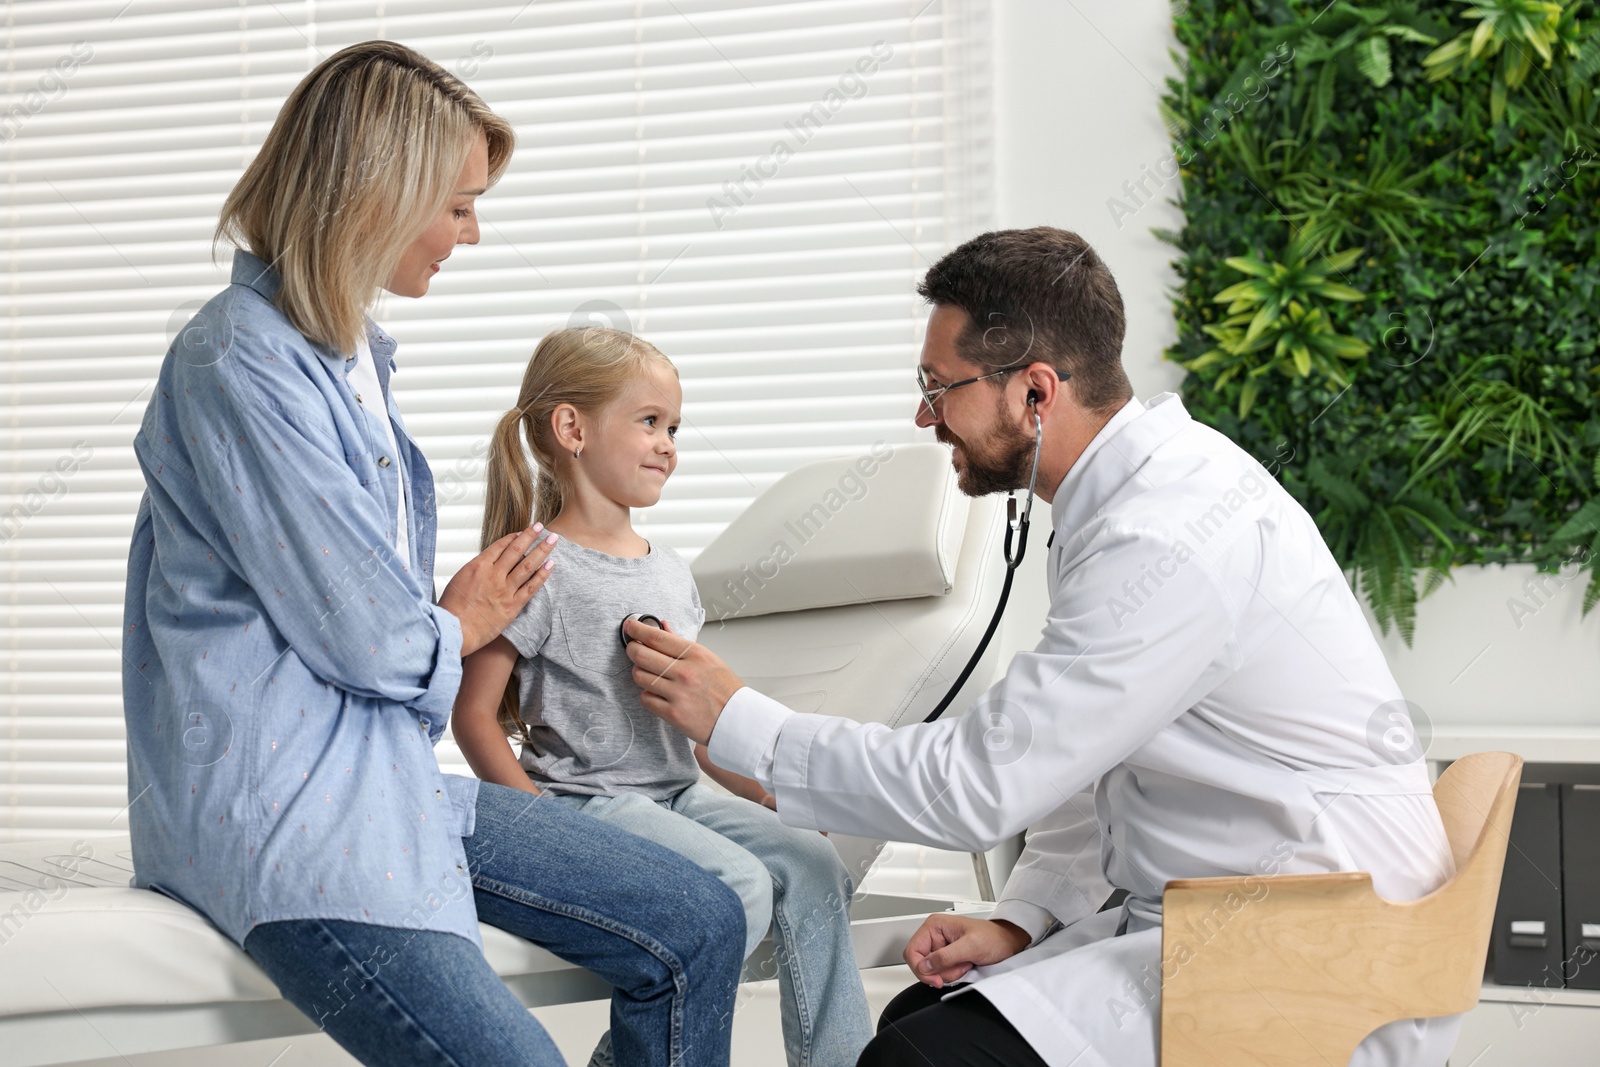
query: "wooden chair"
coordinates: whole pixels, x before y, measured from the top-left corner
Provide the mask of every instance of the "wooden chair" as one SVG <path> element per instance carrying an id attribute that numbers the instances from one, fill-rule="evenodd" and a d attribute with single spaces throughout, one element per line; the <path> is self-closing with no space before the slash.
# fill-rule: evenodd
<path id="1" fill-rule="evenodd" d="M 1161 1067 L 1303 1067 L 1308 1064 L 1344 1066 L 1365 1036 L 1393 1020 L 1451 1015 L 1470 1011 L 1478 1002 L 1522 761 L 1512 753 L 1476 753 L 1450 764 L 1433 788 L 1456 864 L 1457 875 L 1433 893 L 1413 901 L 1393 902 L 1378 897 L 1367 872 L 1173 880 L 1164 892 Z M 1196 947 L 1196 932 L 1220 926 L 1223 934 Z"/>

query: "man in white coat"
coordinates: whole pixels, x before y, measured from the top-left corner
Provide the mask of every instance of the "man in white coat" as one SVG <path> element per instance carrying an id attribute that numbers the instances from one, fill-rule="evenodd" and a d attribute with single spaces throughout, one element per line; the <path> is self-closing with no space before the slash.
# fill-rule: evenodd
<path id="1" fill-rule="evenodd" d="M 1123 303 L 1107 267 L 1077 234 L 1043 227 L 981 234 L 930 269 L 918 291 L 933 304 L 921 360 L 918 422 L 951 446 L 961 489 L 972 496 L 1027 487 L 1039 432 L 1037 492 L 1051 507 L 1049 618 L 1035 649 L 1018 654 L 969 714 L 898 728 L 794 711 L 745 686 L 714 653 L 675 634 L 633 624 L 628 648 L 644 706 L 708 748 L 713 762 L 762 781 L 786 824 L 969 851 L 985 850 L 1026 829 L 1028 843 L 991 920 L 932 915 L 905 950 L 920 983 L 892 1003 L 861 1065 L 1044 1065 L 1060 1067 L 1154 1067 L 1157 1061 L 1163 885 L 1174 878 L 1368 870 L 1380 896 L 1411 900 L 1438 888 L 1455 870 L 1419 748 L 1388 743 L 1411 726 L 1406 706 L 1347 582 L 1308 514 L 1256 461 L 1223 435 L 1193 420 L 1174 394 L 1136 400 L 1121 365 Z M 1457 1017 L 1393 1022 L 1368 1037 L 1350 1062 L 1357 1067 L 1442 1067 L 1460 1026 Z M 1010 731 L 1002 753 L 985 744 L 998 720 Z M 1128 892 L 1121 909 L 1098 911 L 1113 886 Z"/>

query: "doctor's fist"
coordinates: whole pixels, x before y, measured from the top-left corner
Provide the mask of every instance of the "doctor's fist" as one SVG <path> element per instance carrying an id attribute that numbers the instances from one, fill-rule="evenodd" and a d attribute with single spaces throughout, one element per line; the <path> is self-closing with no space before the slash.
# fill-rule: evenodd
<path id="1" fill-rule="evenodd" d="M 920 981 L 937 989 L 960 978 L 974 967 L 994 964 L 1008 958 L 1027 946 L 1031 941 L 1030 934 L 1005 920 L 993 921 L 949 913 L 940 913 L 929 916 L 908 942 L 902 957 Z"/>

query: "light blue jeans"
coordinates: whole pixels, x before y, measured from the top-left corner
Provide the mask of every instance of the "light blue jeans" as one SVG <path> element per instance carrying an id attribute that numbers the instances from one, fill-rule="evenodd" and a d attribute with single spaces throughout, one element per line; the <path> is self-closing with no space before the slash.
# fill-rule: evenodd
<path id="1" fill-rule="evenodd" d="M 588 968 L 614 986 L 610 1015 L 618 1058 L 629 1067 L 727 1067 L 740 961 L 723 933 L 742 919 L 735 894 L 704 870 L 671 851 L 524 792 L 484 782 L 478 793 L 475 835 L 463 839 L 479 918 Z M 293 1004 L 363 1064 L 387 1067 L 552 1067 L 564 1063 L 551 1038 L 488 964 L 480 947 L 455 934 L 327 919 L 296 919 L 257 924 L 242 945 Z"/>
<path id="2" fill-rule="evenodd" d="M 772 810 L 742 798 L 722 795 L 698 782 L 662 802 L 631 793 L 614 796 L 549 796 L 602 821 L 655 842 L 687 858 L 716 876 L 737 893 L 745 909 L 745 957 L 749 955 L 772 927 L 780 995 L 780 1015 L 789 1067 L 853 1067 L 873 1033 L 873 1024 L 849 933 L 848 905 L 854 883 L 833 847 L 821 834 L 784 825 Z M 606 1062 L 605 1041 L 596 1052 L 596 1062 Z"/>

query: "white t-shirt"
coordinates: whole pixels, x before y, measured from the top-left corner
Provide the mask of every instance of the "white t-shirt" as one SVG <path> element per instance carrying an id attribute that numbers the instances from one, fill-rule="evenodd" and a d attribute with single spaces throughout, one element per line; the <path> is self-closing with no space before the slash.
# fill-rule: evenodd
<path id="1" fill-rule="evenodd" d="M 388 455 L 397 466 L 401 489 L 396 505 L 396 552 L 400 559 L 410 564 L 406 504 L 407 491 L 403 464 L 399 463 L 398 445 L 368 341 L 364 336 L 358 342 L 355 360 L 348 375 L 348 381 L 361 404 L 382 426 L 388 441 Z"/>

